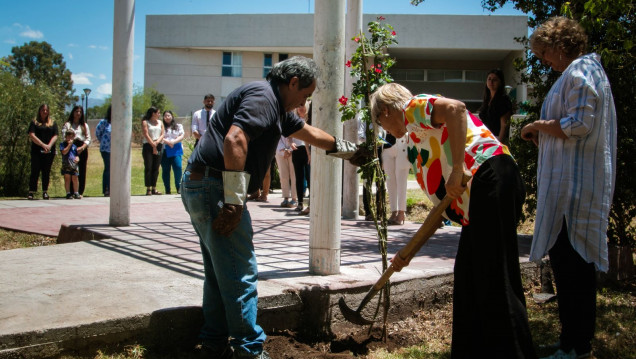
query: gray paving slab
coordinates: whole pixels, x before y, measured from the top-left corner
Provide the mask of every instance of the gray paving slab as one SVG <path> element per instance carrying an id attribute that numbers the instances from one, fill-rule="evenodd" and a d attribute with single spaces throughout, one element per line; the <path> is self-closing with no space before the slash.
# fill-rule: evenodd
<path id="1" fill-rule="evenodd" d="M 200 312 L 190 310 L 201 306 L 203 270 L 198 240 L 178 195 L 132 196 L 131 201 L 131 226 L 113 227 L 108 225 L 109 199 L 88 197 L 81 200 L 0 201 L 0 227 L 56 236 L 61 227 L 71 227 L 104 239 L 42 247 L 0 251 L 0 358 L 9 357 L 17 352 L 56 352 L 73 347 L 89 338 L 126 337 L 148 332 L 179 328 L 192 332 L 198 329 L 197 321 L 178 321 L 191 315 L 200 317 Z M 313 300 L 306 293 L 319 292 L 329 317 L 321 320 L 333 321 L 339 315 L 334 305 L 343 294 L 354 304 L 381 275 L 382 269 L 375 231 L 372 222 L 349 220 L 341 221 L 341 273 L 329 277 L 309 274 L 309 218 L 297 215 L 293 209 L 279 208 L 280 193 L 269 195 L 269 203 L 249 203 L 254 227 L 254 242 L 259 268 L 259 318 L 267 329 L 302 325 L 305 307 Z M 451 274 L 460 228 L 444 227 L 437 231 L 408 267 L 390 278 L 399 292 L 410 298 L 417 292 L 433 291 L 424 282 Z M 389 253 L 395 253 L 406 244 L 419 227 L 419 223 L 408 222 L 403 226 L 391 226 L 389 230 Z M 527 263 L 530 239 L 522 236 L 520 247 L 522 261 Z M 169 320 L 160 320 L 157 313 L 178 313 Z"/>

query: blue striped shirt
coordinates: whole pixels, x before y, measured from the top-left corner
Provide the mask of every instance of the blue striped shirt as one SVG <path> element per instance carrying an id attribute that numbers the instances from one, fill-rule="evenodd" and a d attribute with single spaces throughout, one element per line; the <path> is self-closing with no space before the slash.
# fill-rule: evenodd
<path id="1" fill-rule="evenodd" d="M 586 54 L 573 61 L 554 84 L 544 100 L 540 118 L 544 120 L 559 120 L 562 129 L 569 139 L 564 140 L 539 132 L 539 151 L 537 181 L 537 212 L 530 260 L 540 260 L 555 243 L 565 218 L 570 241 L 574 249 L 589 263 L 593 262 L 599 271 L 608 271 L 607 229 L 609 212 L 614 190 L 616 171 L 617 121 L 613 97 L 608 79 L 599 61 L 600 57 L 596 54 Z"/>

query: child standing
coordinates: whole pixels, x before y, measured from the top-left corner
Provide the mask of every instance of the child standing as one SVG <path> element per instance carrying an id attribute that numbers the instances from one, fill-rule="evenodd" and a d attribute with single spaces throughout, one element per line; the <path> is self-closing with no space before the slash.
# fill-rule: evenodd
<path id="1" fill-rule="evenodd" d="M 64 177 L 66 193 L 66 199 L 81 199 L 81 195 L 77 191 L 79 183 L 78 177 L 79 175 L 78 167 L 79 160 L 77 146 L 73 142 L 75 137 L 75 133 L 73 129 L 67 129 L 65 135 L 65 140 L 60 144 L 60 148 L 62 155 L 62 167 L 61 172 Z M 73 195 L 70 190 L 71 180 L 76 191 Z"/>

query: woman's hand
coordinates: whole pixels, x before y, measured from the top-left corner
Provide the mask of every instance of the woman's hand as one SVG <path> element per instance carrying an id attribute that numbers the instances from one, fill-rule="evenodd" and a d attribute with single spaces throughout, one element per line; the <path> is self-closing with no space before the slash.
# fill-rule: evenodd
<path id="1" fill-rule="evenodd" d="M 521 137 L 522 139 L 527 141 L 531 141 L 536 145 L 538 146 L 538 129 L 536 129 L 535 122 L 534 122 L 524 126 L 521 131 Z"/>
<path id="2" fill-rule="evenodd" d="M 410 261 L 413 258 L 404 259 L 400 256 L 399 251 L 390 261 L 392 264 L 392 266 L 396 272 L 400 272 L 403 268 L 409 265 Z"/>
<path id="3" fill-rule="evenodd" d="M 453 169 L 445 185 L 446 190 L 446 194 L 450 197 L 454 199 L 460 197 L 465 190 L 465 186 L 462 185 L 463 171 L 458 169 Z"/>

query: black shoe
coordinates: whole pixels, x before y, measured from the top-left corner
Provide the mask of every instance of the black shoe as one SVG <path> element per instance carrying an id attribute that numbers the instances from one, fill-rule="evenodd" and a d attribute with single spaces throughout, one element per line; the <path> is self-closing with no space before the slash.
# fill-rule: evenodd
<path id="1" fill-rule="evenodd" d="M 49 196 L 47 192 L 43 192 L 43 199 L 45 200 L 49 200 Z"/>
<path id="2" fill-rule="evenodd" d="M 67 193 L 66 195 L 66 199 L 73 199 L 73 197 L 71 193 Z"/>
<path id="3" fill-rule="evenodd" d="M 166 190 L 168 191 L 165 191 L 166 196 L 167 195 L 171 195 L 171 191 L 170 190 Z"/>
<path id="4" fill-rule="evenodd" d="M 30 192 L 31 193 L 28 193 L 27 199 L 29 200 L 33 200 L 34 198 L 34 193 Z"/>

